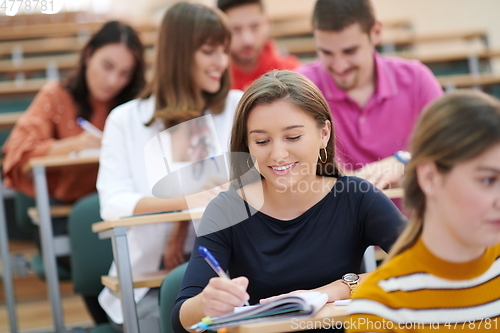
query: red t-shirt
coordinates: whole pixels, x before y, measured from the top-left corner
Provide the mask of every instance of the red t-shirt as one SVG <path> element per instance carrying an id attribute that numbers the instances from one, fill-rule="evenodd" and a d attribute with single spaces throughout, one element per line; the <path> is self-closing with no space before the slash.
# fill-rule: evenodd
<path id="1" fill-rule="evenodd" d="M 289 55 L 284 56 L 280 55 L 273 41 L 269 39 L 266 43 L 259 58 L 257 65 L 251 72 L 244 72 L 233 63 L 231 64 L 230 69 L 232 77 L 232 89 L 245 90 L 251 83 L 262 75 L 273 70 L 295 69 L 300 65 L 299 60 L 295 56 Z"/>

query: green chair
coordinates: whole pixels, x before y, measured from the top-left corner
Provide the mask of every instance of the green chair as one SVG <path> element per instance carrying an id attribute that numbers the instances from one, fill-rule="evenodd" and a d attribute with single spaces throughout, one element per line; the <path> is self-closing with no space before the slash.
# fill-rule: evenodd
<path id="1" fill-rule="evenodd" d="M 172 328 L 170 316 L 181 285 L 182 280 L 188 263 L 187 262 L 172 270 L 164 279 L 160 288 L 159 304 L 160 306 L 160 327 L 162 333 L 174 333 Z"/>
<path id="2" fill-rule="evenodd" d="M 27 214 L 28 208 L 37 206 L 34 199 L 20 192 L 15 192 L 14 197 L 15 220 L 19 229 L 25 232 L 33 232 L 38 228 Z M 37 253 L 32 256 L 30 260 L 30 266 L 33 271 L 40 279 L 45 280 L 45 271 L 41 254 Z M 62 281 L 66 281 L 71 279 L 71 272 L 65 267 L 58 265 L 57 267 L 59 279 Z"/>
<path id="3" fill-rule="evenodd" d="M 103 221 L 100 217 L 100 208 L 98 196 L 96 193 L 85 197 L 76 202 L 68 218 L 68 226 L 71 249 L 71 260 L 72 280 L 75 292 L 84 296 L 97 297 L 103 288 L 101 281 L 101 276 L 108 273 L 113 258 L 111 240 L 107 239 L 101 240 L 96 233 L 92 232 L 91 225 L 96 222 Z M 99 324 L 92 332 L 96 333 L 115 332 L 111 325 L 107 324 Z"/>
<path id="4" fill-rule="evenodd" d="M 37 227 L 32 221 L 30 217 L 28 216 L 27 212 L 29 207 L 35 207 L 36 205 L 35 199 L 24 194 L 19 192 L 15 192 L 14 197 L 15 216 L 17 225 L 19 229 L 23 231 L 30 232 L 34 231 Z"/>

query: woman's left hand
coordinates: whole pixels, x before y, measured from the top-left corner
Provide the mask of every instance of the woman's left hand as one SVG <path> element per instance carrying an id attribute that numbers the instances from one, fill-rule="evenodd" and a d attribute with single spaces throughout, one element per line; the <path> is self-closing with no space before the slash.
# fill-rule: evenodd
<path id="1" fill-rule="evenodd" d="M 284 296 L 298 293 L 305 292 L 315 291 L 327 294 L 328 296 L 328 302 L 333 302 L 337 300 L 344 299 L 350 299 L 350 288 L 344 283 L 340 280 L 336 280 L 336 281 L 324 286 L 310 290 L 299 290 L 293 291 L 289 293 L 275 296 L 263 299 L 260 300 L 260 303 L 265 303 Z"/>
<path id="2" fill-rule="evenodd" d="M 295 291 L 294 291 L 287 293 L 274 296 L 262 299 L 259 301 L 261 304 L 269 302 L 282 297 L 289 295 L 305 292 L 314 291 L 316 290 L 297 290 Z"/>

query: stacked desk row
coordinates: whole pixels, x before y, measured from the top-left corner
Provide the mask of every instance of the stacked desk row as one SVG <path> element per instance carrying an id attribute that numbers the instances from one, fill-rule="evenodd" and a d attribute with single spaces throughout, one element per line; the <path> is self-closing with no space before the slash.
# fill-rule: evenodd
<path id="1" fill-rule="evenodd" d="M 483 29 L 478 29 L 459 31 L 453 31 L 446 33 L 416 33 L 408 19 L 389 22 L 383 22 L 382 43 L 377 47 L 380 52 L 386 55 L 419 60 L 430 67 L 443 87 L 448 90 L 456 88 L 489 86 L 500 83 L 500 74 L 492 72 L 492 61 L 500 56 L 500 50 L 490 48 L 488 41 L 488 32 Z M 292 16 L 290 17 L 282 17 L 274 21 L 272 36 L 276 38 L 279 46 L 283 52 L 297 55 L 302 61 L 307 62 L 316 58 L 316 49 L 312 32 L 310 16 Z"/>
<path id="2" fill-rule="evenodd" d="M 76 66 L 80 50 L 91 33 L 101 26 L 102 22 L 92 22 L 88 23 L 56 23 L 27 26 L 21 29 L 14 27 L 0 27 L 0 71 L 0 97 L 11 96 L 33 96 L 45 84 L 47 80 L 63 76 Z M 417 34 L 412 31 L 408 22 L 403 20 L 395 22 L 386 22 L 382 43 L 379 48 L 381 52 L 409 59 L 417 59 L 426 64 L 438 75 L 443 88 L 456 88 L 496 84 L 500 82 L 500 74 L 491 73 L 491 60 L 500 57 L 500 50 L 491 50 L 488 45 L 487 31 L 479 30 L 433 34 Z M 298 18 L 274 22 L 272 35 L 277 39 L 279 47 L 285 52 L 298 55 L 305 62 L 315 58 L 315 46 L 311 31 L 309 18 Z M 136 26 L 141 33 L 141 37 L 147 49 L 146 60 L 149 66 L 153 63 L 153 47 L 156 37 L 156 28 L 150 25 Z M 439 46 L 437 51 L 426 51 L 420 47 L 427 43 L 441 43 L 447 41 L 463 43 L 462 48 L 448 49 Z M 439 75 L 445 73 L 452 73 L 461 75 Z"/>

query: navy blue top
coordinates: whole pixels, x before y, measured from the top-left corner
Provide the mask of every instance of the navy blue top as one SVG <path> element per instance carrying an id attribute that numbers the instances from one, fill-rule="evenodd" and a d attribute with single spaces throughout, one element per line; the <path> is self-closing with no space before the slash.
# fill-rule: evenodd
<path id="1" fill-rule="evenodd" d="M 300 289 L 313 289 L 330 283 L 341 278 L 343 274 L 350 272 L 360 272 L 363 255 L 369 245 L 378 245 L 387 252 L 406 225 L 406 219 L 389 199 L 371 184 L 359 178 L 340 176 L 331 191 L 321 200 L 301 215 L 291 220 L 279 220 L 256 210 L 250 218 L 242 219 L 236 215 L 241 212 L 241 198 L 234 189 L 221 193 L 208 205 L 197 232 L 205 235 L 197 237 L 194 247 L 205 246 L 215 257 L 223 269 L 228 271 L 231 277 L 246 276 L 249 280 L 248 292 L 250 296 L 250 304 L 258 303 L 260 299 Z M 197 250 L 193 250 L 175 306 L 172 313 L 172 324 L 175 332 L 186 332 L 182 327 L 179 318 L 180 307 L 185 300 L 200 293 L 208 283 L 216 274 L 199 254 Z M 235 224 L 235 220 L 243 221 Z"/>

